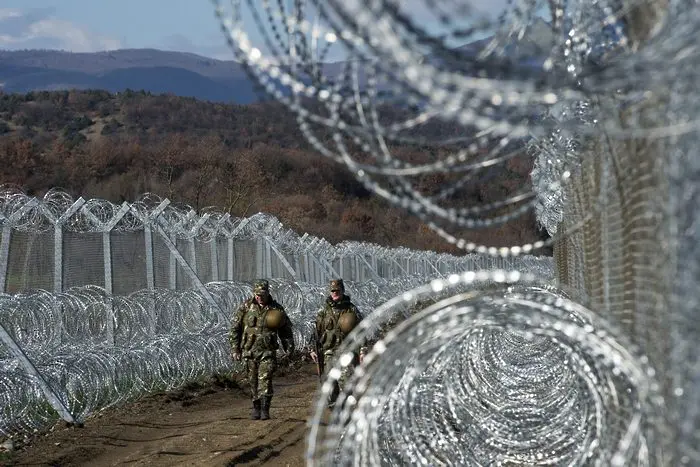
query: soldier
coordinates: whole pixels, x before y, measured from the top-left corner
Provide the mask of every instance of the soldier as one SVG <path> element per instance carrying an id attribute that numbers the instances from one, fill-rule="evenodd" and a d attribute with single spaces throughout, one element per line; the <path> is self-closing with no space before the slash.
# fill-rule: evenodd
<path id="1" fill-rule="evenodd" d="M 234 361 L 244 360 L 252 395 L 253 406 L 251 418 L 266 420 L 270 418 L 269 413 L 270 405 L 273 394 L 272 378 L 275 370 L 279 336 L 284 352 L 294 353 L 293 333 L 291 323 L 283 307 L 273 299 L 270 293 L 268 280 L 257 280 L 254 285 L 254 296 L 243 303 L 238 309 L 233 320 L 230 336 L 230 341 Z"/>
<path id="2" fill-rule="evenodd" d="M 349 296 L 345 294 L 343 279 L 335 279 L 330 281 L 330 294 L 326 299 L 322 308 L 318 313 L 315 323 L 315 350 L 310 353 L 311 358 L 319 365 L 320 372 L 331 367 L 338 356 L 337 351 L 343 340 L 362 319 L 362 315 L 351 301 Z M 340 392 L 352 373 L 355 365 L 361 362 L 366 352 L 366 345 L 363 345 L 355 356 L 352 364 L 345 368 L 339 379 L 334 385 L 328 404 L 329 408 L 333 407 Z"/>

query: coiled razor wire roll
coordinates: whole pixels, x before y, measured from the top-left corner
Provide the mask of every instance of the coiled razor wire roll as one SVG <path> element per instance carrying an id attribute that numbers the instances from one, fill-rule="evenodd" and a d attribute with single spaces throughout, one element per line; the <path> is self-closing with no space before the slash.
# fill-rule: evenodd
<path id="1" fill-rule="evenodd" d="M 42 377 L 75 419 L 80 422 L 99 410 L 134 399 L 146 393 L 176 388 L 190 381 L 218 372 L 241 372 L 242 364 L 232 362 L 228 338 L 230 322 L 220 319 L 202 293 L 196 290 L 181 291 L 162 289 L 138 291 L 128 296 L 111 296 L 101 287 L 87 286 L 72 289 L 60 294 L 38 291 L 12 295 L 0 295 L 0 323 L 33 364 Z M 0 435 L 15 435 L 46 427 L 58 420 L 58 415 L 47 402 L 39 386 L 4 345 L 0 345 Z M 327 286 L 270 279 L 272 294 L 285 307 L 293 325 L 296 348 L 302 349 L 309 345 L 317 312 L 328 293 Z M 423 282 L 421 276 L 405 276 L 395 281 L 357 283 L 347 280 L 346 288 L 355 304 L 365 314 L 392 297 Z M 239 282 L 212 282 L 205 286 L 220 308 L 227 311 L 231 317 L 238 306 L 252 295 L 252 284 Z M 545 259 L 523 257 L 517 261 L 523 270 L 552 277 L 552 262 Z"/>
<path id="2" fill-rule="evenodd" d="M 316 404 L 307 453 L 308 465 L 663 465 L 668 438 L 664 423 L 664 405 L 655 373 L 646 360 L 614 327 L 586 308 L 563 297 L 560 291 L 542 285 L 534 276 L 499 271 L 463 273 L 408 291 L 383 305 L 361 323 L 340 348 L 341 357 L 329 371 Z M 356 370 L 327 419 L 326 397 L 362 340 L 372 337 L 391 320 L 398 323 L 378 342 Z M 416 303 L 428 301 L 435 302 L 422 310 Z"/>
<path id="3" fill-rule="evenodd" d="M 212 1 L 235 56 L 268 93 L 295 114 L 302 132 L 318 152 L 347 166 L 369 190 L 414 214 L 446 240 L 465 250 L 500 256 L 532 251 L 548 243 L 540 241 L 518 246 L 479 245 L 454 232 L 502 225 L 534 208 L 549 232 L 563 238 L 578 226 L 554 229 L 565 189 L 582 153 L 576 148 L 573 160 L 549 150 L 551 135 L 563 142 L 604 137 L 615 139 L 652 138 L 698 130 L 697 108 L 689 118 L 662 105 L 671 82 L 697 82 L 698 49 L 695 44 L 700 14 L 692 1 L 651 2 L 644 0 L 492 2 L 489 12 L 473 1 L 412 2 L 348 0 L 323 2 L 298 0 L 289 4 L 232 0 L 229 12 L 216 0 Z M 473 181 L 505 176 L 500 168 L 514 163 L 522 147 L 533 144 L 548 157 L 539 157 L 531 188 L 506 190 L 477 202 L 465 195 Z M 622 119 L 619 113 L 646 99 L 657 107 Z M 559 111 L 585 105 L 585 122 Z M 426 177 L 440 180 L 439 190 L 427 189 Z M 343 62 L 329 65 L 331 51 L 339 53 Z M 262 40 L 255 44 L 250 29 L 256 29 Z M 417 159 L 410 148 L 426 156 Z"/>
<path id="4" fill-rule="evenodd" d="M 683 0 L 511 1 L 497 19 L 479 16 L 478 1 L 400 2 L 388 0 L 296 1 L 291 4 L 246 1 L 254 21 L 243 21 L 242 1 L 232 0 L 232 15 L 216 11 L 235 55 L 267 92 L 294 113 L 303 133 L 318 152 L 347 166 L 368 189 L 417 216 L 446 240 L 463 249 L 491 255 L 516 255 L 543 246 L 545 242 L 498 248 L 478 245 L 454 233 L 502 224 L 534 207 L 538 220 L 560 245 L 561 277 L 578 290 L 570 294 L 573 300 L 594 299 L 593 314 L 567 300 L 553 306 L 544 299 L 505 304 L 514 310 L 507 319 L 492 314 L 492 302 L 477 301 L 470 313 L 490 324 L 482 331 L 457 320 L 445 336 L 463 339 L 482 360 L 480 365 L 450 361 L 472 378 L 457 381 L 430 373 L 445 384 L 420 393 L 437 399 L 462 383 L 506 390 L 486 375 L 483 364 L 505 375 L 513 367 L 526 372 L 517 377 L 541 389 L 552 381 L 531 379 L 523 365 L 513 364 L 514 339 L 523 340 L 535 359 L 561 362 L 558 366 L 540 368 L 546 376 L 566 371 L 557 392 L 534 393 L 538 409 L 528 400 L 518 405 L 539 434 L 535 418 L 556 409 L 574 419 L 552 417 L 560 445 L 544 435 L 535 441 L 544 453 L 509 435 L 498 422 L 507 414 L 513 428 L 522 426 L 517 411 L 493 407 L 495 429 L 485 442 L 477 435 L 472 460 L 448 449 L 456 438 L 425 440 L 412 452 L 421 463 L 443 447 L 454 462 L 623 464 L 690 463 L 699 460 L 696 431 L 700 410 L 697 401 L 696 329 L 696 236 L 692 217 L 697 138 L 700 10 L 696 2 Z M 361 414 L 346 420 L 355 431 L 339 430 L 324 440 L 360 464 L 403 449 L 397 438 L 414 447 L 416 426 L 409 419 L 382 417 L 395 423 L 390 435 Z M 459 196 L 464 188 L 492 173 L 489 168 L 510 164 L 521 147 L 527 147 L 535 161 L 532 189 L 504 191 L 495 199 L 474 200 Z M 409 351 L 395 353 L 397 372 L 384 389 L 379 383 L 392 359 L 377 364 L 369 389 L 406 396 L 400 384 L 417 387 Z M 658 423 L 657 387 L 646 357 L 629 343 L 641 344 L 660 372 L 672 416 L 667 426 Z M 336 46 L 344 53 L 345 65 L 326 66 L 327 51 Z M 425 333 L 415 339 L 414 347 L 442 351 Z M 593 431 L 572 434 L 572 427 L 583 419 L 598 423 Z M 416 398 L 404 407 L 409 415 L 427 416 Z M 423 176 L 441 177 L 439 190 L 425 189 Z M 679 448 L 664 458 L 668 428 Z M 265 44 L 254 44 L 246 31 L 257 26 Z M 670 166 L 670 178 L 661 181 L 649 175 Z M 399 312 L 380 323 L 392 325 L 407 317 Z M 412 160 L 411 145 L 427 155 L 424 160 Z M 624 331 L 617 331 L 594 313 L 616 322 Z M 414 437 L 399 438 L 403 422 Z M 367 450 L 342 450 L 356 441 Z M 360 444 L 377 435 L 384 444 Z M 511 359 L 505 368 L 495 355 Z M 676 218 L 663 218 L 668 207 L 673 211 Z M 443 123 L 446 134 L 430 130 Z M 563 310 L 584 316 L 578 322 Z M 620 152 L 630 159 L 618 166 Z M 514 451 L 519 458 L 498 457 Z M 561 355 L 579 355 L 574 362 Z M 529 448 L 543 457 L 529 457 Z M 590 401 L 595 410 L 580 405 Z"/>
<path id="5" fill-rule="evenodd" d="M 532 192 L 515 189 L 479 205 L 450 202 L 472 186 L 471 181 L 495 176 L 493 169 L 510 163 L 517 155 L 523 134 L 509 134 L 510 129 L 523 125 L 519 121 L 541 112 L 550 96 L 556 96 L 551 89 L 535 90 L 530 79 L 520 82 L 503 72 L 503 58 L 475 56 L 471 51 L 447 50 L 441 40 L 427 37 L 415 18 L 397 4 L 382 2 L 366 5 L 362 2 L 296 2 L 289 10 L 282 6 L 248 4 L 273 56 L 268 59 L 250 42 L 241 19 L 242 2 L 232 2 L 232 11 L 228 17 L 219 9 L 222 24 L 237 56 L 273 96 L 297 114 L 300 128 L 319 152 L 347 165 L 369 189 L 416 214 L 441 235 L 462 248 L 495 255 L 509 255 L 509 249 L 492 249 L 449 235 L 446 225 L 471 228 L 494 227 L 523 214 L 532 204 Z M 495 30 L 500 32 L 497 50 L 518 43 L 518 32 L 527 27 L 537 6 L 517 4 L 520 22 L 511 29 L 506 21 L 485 21 L 461 30 L 465 42 Z M 453 66 L 461 62 L 472 95 L 454 97 L 464 89 L 454 89 L 453 79 L 436 82 L 435 73 L 421 80 L 421 87 L 407 81 L 404 72 Z M 336 45 L 347 54 L 347 70 L 334 73 L 327 70 L 313 45 L 324 51 Z M 442 16 L 443 27 L 448 28 L 470 14 L 470 4 L 444 5 L 449 10 L 454 7 L 460 14 Z M 395 143 L 414 148 L 424 154 L 426 146 L 434 148 L 419 163 L 392 147 Z M 429 132 L 445 120 L 456 120 L 446 136 Z M 441 180 L 439 191 L 424 190 L 426 176 Z M 432 99 L 439 94 L 444 102 L 453 101 L 447 109 L 438 109 Z M 331 129 L 334 141 L 322 142 L 318 135 Z M 541 241 L 524 247 L 526 252 L 544 245 Z M 528 73 L 534 70 L 516 64 L 513 70 Z M 317 23 L 310 24 L 307 15 L 316 15 Z M 387 49 L 402 49 L 397 58 Z M 380 22 L 368 21 L 374 15 L 378 15 Z M 412 44 L 421 50 L 408 51 Z M 480 21 L 476 15 L 467 19 Z"/>

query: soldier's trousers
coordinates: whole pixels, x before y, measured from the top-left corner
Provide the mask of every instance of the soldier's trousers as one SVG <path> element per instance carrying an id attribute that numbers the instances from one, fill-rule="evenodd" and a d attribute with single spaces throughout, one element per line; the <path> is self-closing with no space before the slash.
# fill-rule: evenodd
<path id="1" fill-rule="evenodd" d="M 257 401 L 266 396 L 272 397 L 273 393 L 273 386 L 272 382 L 274 373 L 276 366 L 275 358 L 271 356 L 266 356 L 259 358 L 254 358 L 250 357 L 245 359 L 246 367 L 246 374 L 249 383 L 253 401 Z"/>
<path id="2" fill-rule="evenodd" d="M 340 392 L 344 389 L 345 385 L 352 375 L 353 374 L 356 362 L 353 362 L 342 370 L 338 381 L 334 383 L 334 387 L 329 399 L 330 404 L 334 403 Z M 328 351 L 324 353 L 324 368 L 326 375 L 336 362 L 337 356 L 333 351 Z"/>

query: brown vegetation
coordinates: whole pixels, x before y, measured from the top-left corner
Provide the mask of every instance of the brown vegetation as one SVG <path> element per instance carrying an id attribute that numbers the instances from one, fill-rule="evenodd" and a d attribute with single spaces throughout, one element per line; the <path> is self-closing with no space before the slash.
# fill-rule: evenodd
<path id="1" fill-rule="evenodd" d="M 132 201 L 145 192 L 151 192 L 197 209 L 213 206 L 239 217 L 265 211 L 275 215 L 288 227 L 325 238 L 334 243 L 344 240 L 368 241 L 384 245 L 457 252 L 415 218 L 381 200 L 363 187 L 345 167 L 318 154 L 301 135 L 294 117 L 276 103 L 233 105 L 201 102 L 194 99 L 129 91 L 115 95 L 102 91 L 58 91 L 0 95 L 0 182 L 15 184 L 31 195 L 40 195 L 52 187 L 62 188 L 75 196 L 104 198 L 115 202 Z M 476 181 L 454 199 L 455 205 L 476 205 L 502 197 L 503 193 L 527 183 L 530 163 L 522 158 L 503 168 L 498 178 L 482 182 Z M 540 239 L 533 216 L 526 216 L 499 228 L 461 233 L 469 240 L 490 245 L 520 244 Z M 432 175 L 419 181 L 425 193 L 436 193 L 446 176 Z M 398 147 L 405 159 L 426 160 L 427 152 L 415 147 Z M 438 125 L 434 131 L 449 132 Z"/>

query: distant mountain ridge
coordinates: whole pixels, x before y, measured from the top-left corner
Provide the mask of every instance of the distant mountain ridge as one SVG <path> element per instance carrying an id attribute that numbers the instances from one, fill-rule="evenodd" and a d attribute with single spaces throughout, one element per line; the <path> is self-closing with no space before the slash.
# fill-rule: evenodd
<path id="1" fill-rule="evenodd" d="M 149 91 L 155 93 L 170 93 L 180 96 L 212 101 L 245 104 L 259 100 L 259 95 L 240 64 L 234 61 L 222 61 L 189 53 L 164 51 L 153 49 L 124 49 L 110 52 L 79 53 L 51 50 L 28 50 L 14 51 L 0 50 L 0 87 L 5 92 L 25 93 L 30 91 L 68 89 L 101 89 L 117 92 L 128 89 Z"/>
<path id="2" fill-rule="evenodd" d="M 0 50 L 0 91 L 12 93 L 25 93 L 30 91 L 72 89 L 100 89 L 118 93 L 127 89 L 148 91 L 157 94 L 170 93 L 178 96 L 216 102 L 244 104 L 260 101 L 260 96 L 241 64 L 233 60 L 219 60 L 185 52 L 166 51 L 154 49 L 121 49 L 121 50 L 87 53 L 76 53 L 53 50 L 26 50 L 14 51 Z M 536 68 L 552 45 L 552 29 L 544 20 L 534 22 L 524 38 L 516 44 L 505 44 L 504 52 L 507 56 L 516 57 L 518 61 L 535 59 L 533 63 Z M 458 53 L 474 57 L 487 47 L 492 38 L 485 38 L 467 44 L 457 49 Z M 339 75 L 344 67 L 344 62 L 322 64 L 324 75 Z M 360 76 L 361 86 L 365 76 Z"/>
<path id="3" fill-rule="evenodd" d="M 85 53 L 77 53 L 55 50 L 24 50 L 14 51 L 0 50 L 0 61 L 30 67 L 45 68 L 66 71 L 77 71 L 92 74 L 99 74 L 121 68 L 152 67 L 154 62 L 161 66 L 183 68 L 209 77 L 224 78 L 243 73 L 239 64 L 232 60 L 228 61 L 219 60 L 185 52 L 178 52 L 144 48 L 145 49 L 123 49 L 112 51 Z"/>

